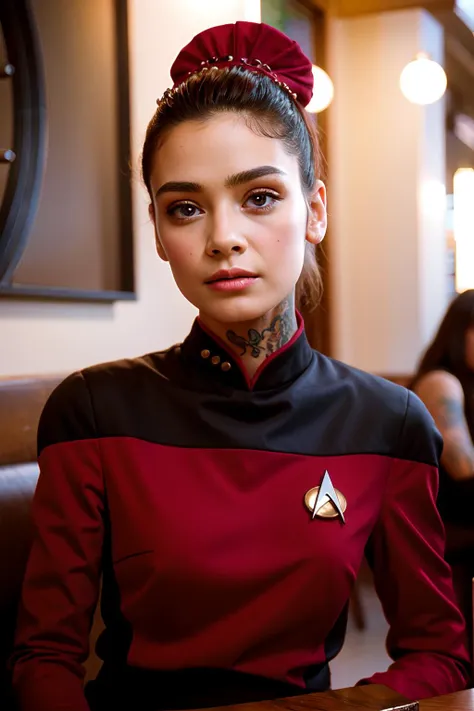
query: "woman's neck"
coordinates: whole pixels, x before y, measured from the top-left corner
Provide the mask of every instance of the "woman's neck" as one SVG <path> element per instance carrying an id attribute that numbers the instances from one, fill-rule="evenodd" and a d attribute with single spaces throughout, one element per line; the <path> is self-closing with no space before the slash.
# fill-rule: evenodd
<path id="1" fill-rule="evenodd" d="M 262 316 L 252 321 L 239 322 L 227 325 L 201 314 L 200 319 L 202 323 L 224 342 L 240 359 L 250 377 L 252 377 L 265 359 L 290 341 L 297 329 L 297 322 L 294 301 L 294 297 L 288 297 L 276 307 Z"/>

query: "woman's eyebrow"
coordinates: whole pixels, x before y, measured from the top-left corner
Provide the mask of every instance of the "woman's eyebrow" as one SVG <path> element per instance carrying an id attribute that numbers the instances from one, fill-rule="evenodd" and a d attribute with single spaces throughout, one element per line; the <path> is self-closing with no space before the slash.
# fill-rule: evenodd
<path id="1" fill-rule="evenodd" d="M 196 183 L 190 182 L 186 182 L 172 181 L 164 184 L 155 192 L 155 198 L 164 193 L 173 192 L 191 192 L 193 193 L 202 191 L 202 186 Z"/>
<path id="2" fill-rule="evenodd" d="M 230 176 L 226 179 L 225 184 L 226 187 L 234 187 L 251 181 L 255 179 L 269 175 L 287 175 L 284 171 L 274 166 L 268 165 L 264 165 L 247 170 Z"/>
<path id="3" fill-rule="evenodd" d="M 260 166 L 234 174 L 228 177 L 225 182 L 225 187 L 235 187 L 246 183 L 261 177 L 272 175 L 287 175 L 284 171 L 274 166 L 267 165 Z M 203 191 L 203 186 L 197 183 L 180 181 L 171 181 L 164 184 L 155 192 L 155 198 L 164 193 L 175 192 L 184 192 L 195 193 Z"/>

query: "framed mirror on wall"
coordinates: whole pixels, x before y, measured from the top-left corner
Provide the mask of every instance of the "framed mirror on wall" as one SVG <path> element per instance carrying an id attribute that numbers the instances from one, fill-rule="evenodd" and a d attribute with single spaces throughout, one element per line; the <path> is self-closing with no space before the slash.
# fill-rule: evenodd
<path id="1" fill-rule="evenodd" d="M 14 161 L 0 164 L 0 297 L 19 298 L 112 301 L 135 298 L 132 210 L 130 178 L 130 133 L 127 0 L 67 0 L 3 0 L 0 4 L 0 107 L 0 149 L 10 148 L 15 155 Z M 9 73 L 1 68 L 12 67 Z"/>

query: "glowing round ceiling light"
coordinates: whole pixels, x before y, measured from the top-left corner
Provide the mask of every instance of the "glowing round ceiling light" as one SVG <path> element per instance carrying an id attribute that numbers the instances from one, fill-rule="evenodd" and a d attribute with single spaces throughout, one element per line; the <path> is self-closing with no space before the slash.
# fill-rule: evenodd
<path id="1" fill-rule="evenodd" d="M 332 102 L 334 95 L 334 88 L 333 83 L 328 74 L 324 70 L 314 64 L 312 68 L 314 82 L 313 95 L 311 100 L 306 109 L 309 113 L 319 113 L 326 109 Z"/>
<path id="2" fill-rule="evenodd" d="M 400 77 L 400 87 L 403 94 L 410 102 L 421 105 L 427 105 L 438 101 L 445 93 L 447 86 L 447 79 L 446 74 L 442 66 L 433 60 L 425 53 L 419 53 L 417 54 L 415 59 L 407 64 L 403 70 Z"/>

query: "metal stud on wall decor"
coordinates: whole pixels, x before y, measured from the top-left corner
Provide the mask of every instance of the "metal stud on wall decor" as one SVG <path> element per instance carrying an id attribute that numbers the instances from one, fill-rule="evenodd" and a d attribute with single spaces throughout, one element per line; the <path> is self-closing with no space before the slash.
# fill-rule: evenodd
<path id="1" fill-rule="evenodd" d="M 7 60 L 0 69 L 0 81 L 11 81 L 11 109 L 13 116 L 13 146 L 2 145 L 4 137 L 0 136 L 0 171 L 8 170 L 3 199 L 0 208 L 0 286 L 7 283 L 20 259 L 28 237 L 28 232 L 36 212 L 45 157 L 46 112 L 44 80 L 41 53 L 30 6 L 26 0 L 0 0 L 0 22 Z"/>

